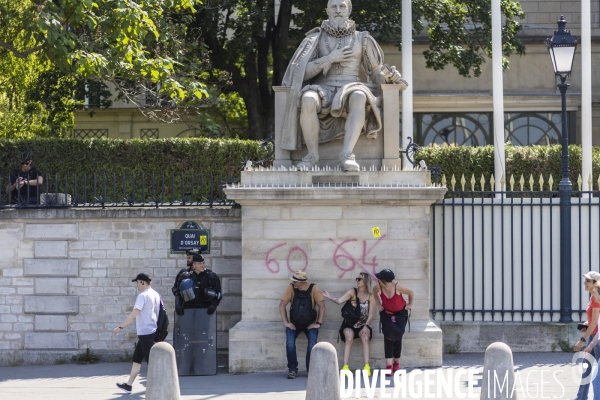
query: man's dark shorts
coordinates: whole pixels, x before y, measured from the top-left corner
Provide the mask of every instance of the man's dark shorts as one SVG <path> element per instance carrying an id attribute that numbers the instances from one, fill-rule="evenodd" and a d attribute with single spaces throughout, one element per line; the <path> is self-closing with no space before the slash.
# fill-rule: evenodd
<path id="1" fill-rule="evenodd" d="M 154 333 L 147 335 L 138 335 L 138 341 L 134 351 L 133 358 L 133 362 L 141 364 L 144 359 L 147 362 L 149 362 L 150 351 L 153 345 L 155 344 L 154 339 L 155 334 Z"/>

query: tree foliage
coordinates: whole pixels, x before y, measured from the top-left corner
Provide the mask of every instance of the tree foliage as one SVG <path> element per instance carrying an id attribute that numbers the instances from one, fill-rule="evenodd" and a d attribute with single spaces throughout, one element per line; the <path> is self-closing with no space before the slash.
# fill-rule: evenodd
<path id="1" fill-rule="evenodd" d="M 195 15 L 193 26 L 201 32 L 204 41 L 209 49 L 214 67 L 231 73 L 233 84 L 226 90 L 239 92 L 247 105 L 250 134 L 251 138 L 262 138 L 272 130 L 274 125 L 274 97 L 271 86 L 280 84 L 291 55 L 306 31 L 318 26 L 326 17 L 326 0 L 280 0 L 278 20 L 274 20 L 274 0 L 212 0 L 209 7 L 202 9 Z M 489 0 L 413 0 L 413 34 L 425 36 L 429 45 L 424 54 L 428 67 L 438 70 L 450 66 L 455 67 L 461 76 L 479 76 L 487 55 L 491 57 L 491 13 Z M 396 0 L 354 0 L 351 18 L 357 23 L 357 29 L 370 31 L 380 42 L 401 45 L 401 2 Z M 502 0 L 501 5 L 505 21 L 503 28 L 503 51 L 506 58 L 513 53 L 524 54 L 524 46 L 515 36 L 522 28 L 515 19 L 523 18 L 524 14 L 518 2 L 510 0 Z M 506 68 L 509 61 L 505 58 L 502 62 Z"/>
<path id="2" fill-rule="evenodd" d="M 51 126 L 61 119 L 72 119 L 73 98 L 98 97 L 107 83 L 115 89 L 117 97 L 137 105 L 149 116 L 166 123 L 178 120 L 181 114 L 195 115 L 198 106 L 204 105 L 211 89 L 203 74 L 209 64 L 201 39 L 190 34 L 187 27 L 198 7 L 202 7 L 202 1 L 195 0 L 0 0 L 0 58 L 39 66 L 37 72 L 29 75 L 40 79 L 37 93 L 31 93 L 33 99 L 59 111 L 47 119 Z M 217 75 L 217 83 L 225 79 L 227 74 Z M 147 104 L 147 97 L 156 100 Z M 57 103 L 57 99 L 65 100 Z"/>

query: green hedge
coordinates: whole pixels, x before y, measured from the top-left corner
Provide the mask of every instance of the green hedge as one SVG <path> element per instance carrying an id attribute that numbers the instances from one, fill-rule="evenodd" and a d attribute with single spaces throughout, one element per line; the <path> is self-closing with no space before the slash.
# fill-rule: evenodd
<path id="1" fill-rule="evenodd" d="M 448 188 L 453 174 L 457 182 L 456 189 L 460 189 L 460 181 L 463 173 L 467 182 L 465 189 L 471 190 L 471 179 L 474 173 L 476 182 L 475 190 L 482 189 L 479 182 L 483 173 L 487 183 L 485 189 L 489 190 L 489 180 L 494 172 L 494 146 L 473 147 L 463 146 L 429 146 L 420 148 L 415 157 L 416 161 L 425 160 L 428 166 L 438 166 L 446 177 Z M 551 174 L 554 183 L 553 188 L 557 190 L 561 175 L 561 145 L 539 146 L 516 146 L 506 145 L 505 149 L 507 190 L 510 190 L 509 182 L 512 175 L 515 180 L 514 190 L 520 190 L 518 183 L 522 174 L 526 182 L 525 187 L 528 191 L 530 176 L 533 175 L 534 181 L 534 190 L 539 190 L 540 173 L 545 181 L 544 190 L 548 190 L 548 180 Z M 577 181 L 581 172 L 581 146 L 575 145 L 569 145 L 570 178 L 573 184 L 573 190 L 578 190 Z M 593 165 L 593 187 L 598 190 L 598 178 L 600 174 L 600 146 L 592 149 Z M 493 177 L 497 180 L 502 177 Z"/>
<path id="2" fill-rule="evenodd" d="M 209 179 L 213 174 L 213 188 L 218 188 L 221 174 L 225 180 L 230 175 L 239 176 L 240 168 L 246 160 L 259 161 L 268 155 L 269 150 L 256 141 L 230 139 L 184 138 L 172 139 L 143 140 L 95 139 L 86 140 L 72 139 L 20 139 L 0 140 L 0 179 L 4 188 L 9 174 L 19 167 L 19 156 L 26 150 L 31 151 L 34 166 L 48 176 L 49 190 L 54 191 L 57 186 L 59 192 L 66 191 L 72 194 L 76 176 L 78 187 L 77 196 L 81 197 L 84 175 L 87 174 L 87 189 L 90 194 L 93 190 L 93 173 L 97 174 L 98 195 L 104 195 L 104 175 L 106 175 L 107 199 L 112 200 L 116 195 L 118 202 L 123 200 L 122 190 L 124 185 L 129 198 L 131 191 L 131 176 L 135 175 L 136 185 L 136 202 L 141 200 L 142 172 L 144 176 L 146 202 L 151 189 L 151 177 L 155 174 L 157 195 L 165 195 L 168 200 L 173 193 L 168 189 L 175 186 L 174 195 L 181 193 L 181 183 L 188 185 L 193 173 L 195 185 L 195 196 L 207 196 L 199 190 L 207 191 L 211 183 Z M 165 178 L 165 192 L 158 191 L 163 174 Z M 199 188 L 200 176 L 203 176 L 203 188 Z"/>

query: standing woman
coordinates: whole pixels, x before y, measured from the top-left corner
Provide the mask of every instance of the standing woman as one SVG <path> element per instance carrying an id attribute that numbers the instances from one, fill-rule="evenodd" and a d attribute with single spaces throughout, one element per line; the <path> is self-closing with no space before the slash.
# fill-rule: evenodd
<path id="1" fill-rule="evenodd" d="M 340 336 L 345 343 L 344 354 L 344 364 L 342 370 L 350 370 L 348 365 L 352 343 L 355 338 L 360 338 L 363 346 L 363 355 L 365 364 L 362 370 L 366 370 L 369 376 L 371 376 L 369 361 L 370 353 L 370 342 L 372 335 L 372 329 L 370 325 L 374 315 L 374 309 L 373 298 L 371 288 L 371 277 L 366 273 L 361 272 L 356 279 L 357 288 L 349 290 L 339 298 L 332 298 L 328 292 L 324 290 L 318 290 L 322 295 L 337 304 L 341 304 L 350 300 L 353 307 L 356 307 L 357 296 L 360 306 L 361 316 L 357 323 L 350 325 L 344 319 L 339 330 Z"/>
<path id="2" fill-rule="evenodd" d="M 587 320 L 584 325 L 588 327 L 580 330 L 582 335 L 580 339 L 575 345 L 573 349 L 576 352 L 580 351 L 585 344 L 591 345 L 595 334 L 598 332 L 598 321 L 600 313 L 600 303 L 596 301 L 592 294 L 586 310 Z M 587 292 L 593 293 L 595 284 L 600 281 L 600 274 L 594 270 L 582 275 L 585 279 L 583 283 L 584 287 Z M 585 384 L 581 383 L 577 395 L 576 400 L 587 400 L 589 391 L 589 383 Z M 581 378 L 586 378 L 591 373 L 592 367 L 586 359 L 584 362 L 588 367 Z M 597 361 L 600 354 L 600 348 L 594 346 L 589 350 L 593 350 L 593 354 Z M 594 385 L 594 400 L 600 399 L 600 390 L 596 393 L 596 386 L 599 382 L 592 382 Z"/>
<path id="3" fill-rule="evenodd" d="M 384 347 L 386 362 L 386 369 L 392 370 L 392 375 L 395 371 L 400 370 L 400 359 L 402 347 L 402 338 L 408 318 L 408 312 L 412 307 L 414 295 L 413 290 L 392 282 L 395 278 L 394 272 L 389 269 L 384 269 L 375 275 L 379 282 L 373 287 L 373 295 L 378 306 L 384 339 Z M 408 304 L 404 298 L 403 295 L 408 295 Z"/>

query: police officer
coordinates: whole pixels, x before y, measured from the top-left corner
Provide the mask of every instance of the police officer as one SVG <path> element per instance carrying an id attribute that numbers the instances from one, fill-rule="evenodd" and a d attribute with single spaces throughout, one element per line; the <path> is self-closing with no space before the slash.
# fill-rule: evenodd
<path id="1" fill-rule="evenodd" d="M 177 276 L 172 291 L 175 296 L 175 310 L 178 315 L 184 315 L 184 308 L 207 308 L 207 315 L 213 315 L 222 298 L 220 279 L 214 272 L 206 268 L 204 259 L 198 250 L 186 252 L 189 260 L 191 255 L 191 266 L 186 269 L 182 269 Z"/>

